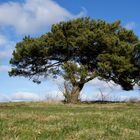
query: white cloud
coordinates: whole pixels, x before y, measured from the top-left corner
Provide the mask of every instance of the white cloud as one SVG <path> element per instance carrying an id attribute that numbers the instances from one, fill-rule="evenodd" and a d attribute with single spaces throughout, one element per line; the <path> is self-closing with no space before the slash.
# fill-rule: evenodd
<path id="1" fill-rule="evenodd" d="M 44 94 L 40 96 L 39 94 L 31 92 L 19 91 L 21 92 L 17 92 L 11 95 L 1 94 L 0 92 L 0 102 L 7 102 L 11 101 L 11 102 L 26 101 L 45 101 L 43 100 L 50 101 L 60 101 L 64 99 L 64 98 L 61 92 L 57 91 L 50 91 L 46 93 L 48 94 Z"/>
<path id="2" fill-rule="evenodd" d="M 0 65 L 0 73 L 8 72 L 10 69 L 10 67 L 6 65 Z"/>
<path id="3" fill-rule="evenodd" d="M 53 82 L 52 83 L 57 85 L 58 87 L 64 84 L 64 80 L 65 81 L 63 77 L 59 76 L 55 79 L 53 78 L 49 79 Z"/>
<path id="4" fill-rule="evenodd" d="M 13 49 L 9 48 L 9 49 L 0 50 L 0 59 L 6 58 L 10 58 L 12 55 Z"/>
<path id="5" fill-rule="evenodd" d="M 84 94 L 82 93 L 80 98 L 81 98 L 82 101 L 90 101 L 99 100 L 108 101 L 113 100 L 112 94 L 108 93 L 103 91 L 101 95 L 100 91 L 95 90 L 93 94 L 89 93 L 91 94 Z"/>
<path id="6" fill-rule="evenodd" d="M 113 82 L 114 81 L 107 82 L 100 80 L 97 78 L 96 78 L 90 81 L 85 85 L 90 86 L 92 86 L 97 89 L 101 89 L 106 90 L 106 89 L 111 90 L 119 90 L 122 88 Z"/>
<path id="7" fill-rule="evenodd" d="M 10 2 L 4 3 L 0 5 L 0 25 L 3 26 L 10 26 L 15 28 L 18 33 L 25 34 L 36 33 L 40 31 L 42 31 L 47 28 L 51 25 L 57 22 L 75 17 L 75 16 L 55 2 L 51 0 L 26 0 L 22 3 L 16 2 Z M 84 9 L 76 16 L 82 16 L 86 13 L 85 9 Z"/>
<path id="8" fill-rule="evenodd" d="M 127 23 L 124 27 L 129 30 L 135 29 L 136 25 L 136 23 L 134 22 L 131 22 Z"/>
<path id="9" fill-rule="evenodd" d="M 140 101 L 140 96 L 135 97 L 137 96 L 131 96 L 123 95 L 119 97 L 119 101 Z"/>
<path id="10" fill-rule="evenodd" d="M 6 102 L 10 101 L 10 98 L 9 97 L 5 95 L 0 93 L 0 102 Z"/>
<path id="11" fill-rule="evenodd" d="M 0 35 L 0 46 L 5 45 L 7 41 L 6 37 L 2 35 Z"/>
<path id="12" fill-rule="evenodd" d="M 44 98 L 44 100 L 51 101 L 59 101 L 64 100 L 64 96 L 63 96 L 62 92 L 58 91 L 50 91 L 49 93 L 48 91 Z"/>
<path id="13" fill-rule="evenodd" d="M 11 97 L 11 100 L 14 101 L 36 101 L 40 100 L 39 95 L 35 94 L 36 93 L 26 92 L 18 92 L 14 93 Z"/>
<path id="14" fill-rule="evenodd" d="M 17 92 L 11 95 L 1 94 L 0 92 L 0 102 L 6 102 L 13 101 L 11 102 L 26 101 L 45 101 L 43 100 L 50 101 L 60 101 L 64 100 L 63 94 L 59 91 L 55 90 L 56 91 L 47 91 L 46 95 L 45 93 L 40 95 L 37 93 L 30 92 L 26 91 L 27 92 L 23 91 Z M 127 101 L 131 99 L 135 99 L 140 100 L 140 96 L 138 95 L 133 95 L 133 93 L 130 97 L 130 95 L 126 95 L 126 92 L 121 94 L 122 95 L 116 95 L 111 93 L 105 92 L 103 90 L 103 94 L 102 96 L 100 92 L 95 90 L 94 92 L 96 93 L 92 94 L 89 94 L 81 93 L 81 95 L 80 99 L 83 101 L 89 101 L 100 100 L 104 99 L 102 100 L 115 101 Z"/>
<path id="15" fill-rule="evenodd" d="M 21 92 L 17 92 L 11 95 L 11 97 L 9 97 L 11 101 L 38 101 L 42 100 L 53 101 L 59 101 L 64 99 L 64 98 L 61 92 L 57 91 L 50 91 L 46 93 L 48 94 L 44 94 L 40 96 L 39 94 L 34 93 L 30 92 L 20 91 Z"/>
<path id="16" fill-rule="evenodd" d="M 14 49 L 16 43 L 13 41 L 8 40 L 6 37 L 6 36 L 0 34 L 0 59 L 9 58 L 12 56 L 12 53 Z"/>

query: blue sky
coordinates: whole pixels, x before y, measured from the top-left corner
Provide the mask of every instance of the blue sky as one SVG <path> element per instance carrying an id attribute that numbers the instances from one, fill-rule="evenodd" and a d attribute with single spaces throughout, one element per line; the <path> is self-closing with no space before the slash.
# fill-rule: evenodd
<path id="1" fill-rule="evenodd" d="M 78 0 L 24 0 L 0 0 L 0 101 L 13 100 L 33 100 L 42 99 L 49 96 L 56 97 L 59 93 L 58 86 L 64 81 L 61 79 L 57 79 L 56 81 L 49 79 L 41 84 L 37 85 L 26 79 L 22 77 L 12 77 L 12 78 L 8 76 L 8 71 L 10 68 L 9 62 L 16 43 L 22 40 L 25 35 L 38 36 L 49 31 L 52 24 L 56 23 L 63 20 L 67 20 L 78 17 L 85 16 L 89 16 L 95 19 L 103 19 L 109 22 L 112 22 L 116 20 L 122 20 L 122 25 L 128 29 L 133 29 L 140 39 L 140 20 L 139 16 L 140 0 Z M 136 89 L 133 91 L 125 92 L 127 91 L 122 91 L 120 87 L 115 85 L 110 84 L 113 88 L 109 88 L 105 82 L 101 82 L 96 79 L 86 84 L 82 92 L 82 99 L 91 99 L 99 97 L 99 89 L 103 90 L 103 93 L 109 96 L 109 98 L 115 98 L 122 99 L 127 98 L 131 96 L 135 96 L 140 97 L 140 92 Z"/>

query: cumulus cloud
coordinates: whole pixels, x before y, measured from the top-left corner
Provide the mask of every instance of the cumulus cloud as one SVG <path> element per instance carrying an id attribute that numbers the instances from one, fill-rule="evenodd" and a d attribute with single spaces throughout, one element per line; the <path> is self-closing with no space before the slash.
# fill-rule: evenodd
<path id="1" fill-rule="evenodd" d="M 64 98 L 61 92 L 57 91 L 50 91 L 45 94 L 44 94 L 40 96 L 39 94 L 31 92 L 19 91 L 21 92 L 17 92 L 11 95 L 8 95 L 0 93 L 0 102 L 10 102 L 8 101 L 12 102 L 25 101 L 46 101 L 44 100 L 49 101 L 60 101 L 64 100 Z"/>
<path id="2" fill-rule="evenodd" d="M 25 101 L 60 101 L 64 100 L 64 96 L 63 96 L 62 92 L 56 90 L 54 91 L 48 91 L 42 95 L 40 96 L 38 93 L 28 92 L 23 91 L 17 92 L 11 95 L 1 94 L 0 92 L 0 102 L 10 102 L 8 101 L 12 102 Z M 111 94 L 107 92 L 103 92 L 101 95 L 100 91 L 95 90 L 94 92 L 96 93 L 92 94 L 89 94 L 81 93 L 81 95 L 80 99 L 83 101 L 91 101 L 96 100 L 113 101 L 127 101 L 131 99 L 135 99 L 140 100 L 140 96 L 136 95 L 131 95 L 131 97 L 129 93 L 129 95 L 126 95 L 126 93 L 122 93 L 121 95 L 117 95 Z"/>
<path id="3" fill-rule="evenodd" d="M 45 94 L 44 94 L 40 96 L 39 95 L 39 94 L 31 92 L 19 91 L 21 92 L 17 92 L 11 95 L 9 98 L 11 101 L 38 101 L 42 100 L 53 101 L 59 101 L 64 99 L 64 98 L 61 92 L 57 91 L 50 91 Z"/>
<path id="4" fill-rule="evenodd" d="M 3 35 L 0 34 L 0 47 L 3 45 L 5 45 L 7 41 L 7 38 Z"/>
<path id="5" fill-rule="evenodd" d="M 6 102 L 10 101 L 10 98 L 7 96 L 1 93 L 0 94 L 0 102 Z"/>
<path id="6" fill-rule="evenodd" d="M 85 85 L 90 86 L 92 86 L 97 89 L 105 89 L 103 90 L 108 89 L 114 90 L 112 89 L 116 90 L 120 90 L 122 88 L 120 86 L 116 85 L 113 81 L 107 82 L 100 80 L 97 78 L 94 79 L 90 81 Z"/>
<path id="7" fill-rule="evenodd" d="M 63 85 L 65 80 L 64 79 L 63 77 L 57 77 L 56 79 L 52 78 L 50 80 L 55 84 L 58 86 L 59 86 Z"/>
<path id="8" fill-rule="evenodd" d="M 62 92 L 58 91 L 50 91 L 49 93 L 48 91 L 44 98 L 44 100 L 51 101 L 60 101 L 64 100 L 64 96 L 63 96 Z"/>
<path id="9" fill-rule="evenodd" d="M 36 93 L 26 92 L 17 92 L 13 94 L 11 98 L 12 101 L 36 101 L 40 100 L 39 95 L 35 94 Z"/>
<path id="10" fill-rule="evenodd" d="M 127 23 L 124 27 L 129 30 L 135 29 L 136 25 L 136 23 L 134 22 L 131 22 Z"/>
<path id="11" fill-rule="evenodd" d="M 91 101 L 98 100 L 109 101 L 113 100 L 113 98 L 112 94 L 105 92 L 99 93 L 101 92 L 96 90 L 95 89 L 94 94 L 83 94 L 85 93 L 81 94 L 80 100 L 81 99 L 83 101 Z"/>
<path id="12" fill-rule="evenodd" d="M 140 96 L 132 96 L 122 95 L 119 97 L 119 101 L 140 101 Z"/>
<path id="13" fill-rule="evenodd" d="M 9 71 L 10 69 L 10 67 L 6 65 L 0 65 L 0 73 L 4 73 Z"/>
<path id="14" fill-rule="evenodd" d="M 60 21 L 69 19 L 73 18 L 77 16 L 83 16 L 85 13 L 86 12 L 84 8 L 83 11 L 82 11 L 77 15 L 76 16 L 72 14 L 68 11 L 52 0 L 26 0 L 22 3 L 16 2 L 10 2 L 4 3 L 0 5 L 0 25 L 3 26 L 10 26 L 15 28 L 18 33 L 25 34 L 35 33 L 42 30 L 42 31 L 51 25 L 55 23 Z"/>
<path id="15" fill-rule="evenodd" d="M 12 53 L 16 43 L 13 41 L 7 40 L 9 39 L 5 36 L 0 34 L 0 59 L 10 58 L 12 55 Z"/>
<path id="16" fill-rule="evenodd" d="M 4 49 L 5 50 L 0 50 L 0 59 L 6 58 L 10 58 L 10 57 L 12 54 L 12 49 L 10 47 L 10 51 L 8 48 L 8 50 Z"/>

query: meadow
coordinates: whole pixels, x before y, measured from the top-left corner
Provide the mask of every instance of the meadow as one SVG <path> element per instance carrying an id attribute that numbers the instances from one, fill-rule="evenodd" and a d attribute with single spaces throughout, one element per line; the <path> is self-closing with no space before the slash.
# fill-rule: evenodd
<path id="1" fill-rule="evenodd" d="M 66 104 L 54 102 L 55 103 L 47 102 L 18 102 L 16 103 L 0 103 L 0 140 L 140 140 L 140 103 L 113 103 L 101 104 L 97 103 L 91 104 Z"/>

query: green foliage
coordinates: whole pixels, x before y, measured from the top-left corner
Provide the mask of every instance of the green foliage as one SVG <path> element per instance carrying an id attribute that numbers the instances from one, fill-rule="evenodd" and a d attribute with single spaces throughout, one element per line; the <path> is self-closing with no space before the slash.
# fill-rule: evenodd
<path id="1" fill-rule="evenodd" d="M 10 62 L 13 67 L 10 73 L 9 72 L 10 76 L 23 76 L 27 77 L 32 78 L 34 82 L 40 83 L 42 79 L 48 76 L 52 75 L 55 77 L 59 75 L 63 76 L 65 80 L 69 81 L 74 85 L 83 87 L 85 83 L 97 77 L 101 79 L 110 81 L 111 80 L 120 85 L 126 90 L 133 89 L 133 86 L 138 83 L 140 78 L 139 66 L 140 47 L 135 45 L 139 42 L 138 38 L 133 31 L 125 29 L 120 24 L 120 20 L 112 23 L 108 23 L 102 20 L 93 20 L 89 18 L 80 18 L 72 20 L 66 22 L 62 22 L 53 25 L 51 31 L 37 38 L 26 37 L 20 42 L 16 44 L 16 49 L 13 53 L 13 57 Z"/>
<path id="2" fill-rule="evenodd" d="M 66 81 L 70 81 L 72 84 L 73 85 L 77 84 L 78 83 L 84 84 L 84 83 L 89 81 L 89 77 L 91 79 L 95 79 L 93 78 L 97 76 L 92 72 L 89 72 L 88 67 L 88 66 L 80 64 L 82 65 L 80 65 L 72 62 L 68 62 L 68 60 L 62 67 L 62 68 L 64 71 L 64 72 L 63 76 Z"/>
<path id="3" fill-rule="evenodd" d="M 135 63 L 135 65 L 137 69 L 138 70 L 134 72 L 136 73 L 132 74 L 135 75 L 135 79 L 140 87 L 140 42 L 138 43 L 137 43 L 134 45 L 135 47 L 133 54 L 134 60 L 133 60 Z"/>

